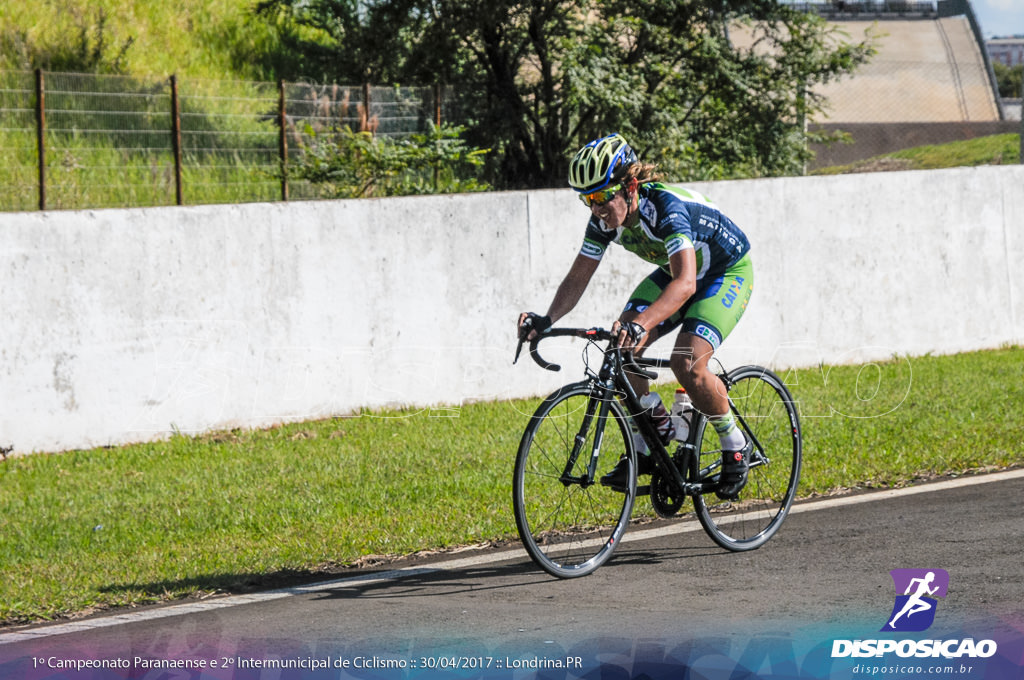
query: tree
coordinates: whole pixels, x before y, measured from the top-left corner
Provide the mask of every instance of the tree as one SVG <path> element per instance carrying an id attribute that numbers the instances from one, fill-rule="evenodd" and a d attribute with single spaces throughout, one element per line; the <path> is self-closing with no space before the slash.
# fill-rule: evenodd
<path id="1" fill-rule="evenodd" d="M 424 22 L 429 19 L 419 8 L 422 0 L 258 0 L 254 6 L 254 14 L 276 30 L 281 41 L 296 56 L 288 62 L 288 72 L 277 74 L 282 77 L 305 78 L 385 85 L 390 84 L 408 84 L 401 81 L 410 72 L 408 67 L 420 58 L 417 53 L 425 30 Z"/>
<path id="2" fill-rule="evenodd" d="M 371 65 L 381 76 L 422 83 L 441 79 L 457 93 L 470 145 L 493 148 L 489 169 L 494 185 L 511 188 L 563 186 L 571 153 L 588 140 L 615 130 L 627 136 L 646 160 L 658 162 L 670 180 L 786 174 L 799 171 L 807 157 L 804 121 L 824 106 L 814 87 L 850 72 L 871 55 L 870 43 L 842 41 L 818 15 L 797 11 L 775 0 L 529 0 L 380 0 L 360 3 L 335 0 L 266 0 L 320 31 L 323 44 L 337 52 L 343 45 L 362 56 L 345 64 L 339 59 L 336 79 L 355 78 L 357 65 Z M 737 46 L 729 35 L 739 26 L 754 39 L 748 47 Z M 399 45 L 379 36 L 402 36 Z"/>
<path id="3" fill-rule="evenodd" d="M 347 127 L 319 132 L 307 129 L 311 142 L 303 146 L 301 155 L 292 171 L 293 178 L 310 181 L 317 189 L 321 198 L 348 198 L 484 191 L 490 188 L 471 177 L 472 172 L 458 172 L 480 164 L 487 150 L 471 149 L 459 138 L 463 129 L 457 127 L 431 126 L 427 133 L 418 133 L 398 140 L 383 136 L 378 137 L 367 131 L 354 131 Z"/>
<path id="4" fill-rule="evenodd" d="M 1024 76 L 1024 65 L 1008 66 L 1000 62 L 993 62 L 992 66 L 996 77 L 999 93 L 1002 98 L 1020 98 L 1022 91 L 1022 76 Z"/>

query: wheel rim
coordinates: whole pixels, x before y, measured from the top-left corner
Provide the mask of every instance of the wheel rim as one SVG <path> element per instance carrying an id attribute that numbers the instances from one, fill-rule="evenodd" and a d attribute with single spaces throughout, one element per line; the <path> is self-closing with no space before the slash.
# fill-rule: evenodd
<path id="1" fill-rule="evenodd" d="M 758 547 L 775 533 L 784 519 L 795 495 L 799 475 L 801 452 L 799 421 L 791 398 L 780 381 L 772 374 L 761 369 L 737 372 L 729 396 L 752 431 L 768 461 L 757 460 L 756 452 L 748 476 L 748 481 L 736 501 L 719 500 L 713 493 L 704 495 L 697 501 L 699 518 L 715 540 L 729 549 L 748 549 Z M 704 420 L 702 425 L 699 469 L 717 473 L 720 467 L 721 449 L 717 434 Z"/>
<path id="2" fill-rule="evenodd" d="M 586 411 L 589 395 L 585 390 L 562 395 L 545 413 L 535 413 L 532 436 L 522 444 L 515 475 L 515 503 L 517 524 L 524 545 L 535 561 L 548 571 L 559 576 L 571 576 L 589 573 L 606 561 L 616 547 L 627 524 L 633 501 L 632 493 L 617 492 L 599 483 L 600 477 L 611 471 L 624 451 L 628 435 L 624 422 L 610 414 L 605 428 L 597 472 L 593 481 L 566 484 L 560 479 Z M 575 477 L 584 477 L 596 428 L 592 426 L 587 433 L 581 453 L 571 474 Z M 635 489 L 635 469 L 632 476 Z"/>

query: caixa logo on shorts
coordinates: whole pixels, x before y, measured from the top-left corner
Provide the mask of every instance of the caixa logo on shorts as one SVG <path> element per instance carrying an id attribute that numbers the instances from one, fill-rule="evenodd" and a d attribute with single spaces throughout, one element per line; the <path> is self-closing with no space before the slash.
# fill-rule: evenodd
<path id="1" fill-rule="evenodd" d="M 887 623 L 882 627 L 881 631 L 919 632 L 927 629 L 934 623 L 939 598 L 945 598 L 949 583 L 949 573 L 942 569 L 895 569 L 890 572 L 896 589 L 895 603 Z"/>

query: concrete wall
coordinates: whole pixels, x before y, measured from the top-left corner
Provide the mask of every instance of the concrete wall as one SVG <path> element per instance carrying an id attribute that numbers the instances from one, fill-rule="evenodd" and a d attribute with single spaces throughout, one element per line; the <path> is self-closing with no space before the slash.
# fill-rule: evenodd
<path id="1" fill-rule="evenodd" d="M 1022 113 L 1024 113 L 1024 99 L 1019 98 L 1013 99 L 1004 98 L 1001 101 L 1005 116 L 1008 121 L 1022 122 Z"/>
<path id="2" fill-rule="evenodd" d="M 465 401 L 540 394 L 579 376 L 580 344 L 562 343 L 550 354 L 568 367 L 560 374 L 547 373 L 526 360 L 513 367 L 514 320 L 521 310 L 543 311 L 580 243 L 586 212 L 568 189 L 530 192 L 282 204 L 6 214 L 0 221 L 0 444 L 22 452 L 59 450 L 165 437 L 175 430 L 190 432 L 349 413 L 358 408 L 401 403 L 449 416 Z M 751 235 L 756 271 L 755 297 L 745 318 L 721 353 L 727 364 L 756 361 L 780 367 L 889 358 L 895 354 L 946 353 L 1024 341 L 1024 234 L 1024 166 L 699 184 Z M 615 248 L 568 324 L 610 325 L 633 286 L 651 268 Z"/>

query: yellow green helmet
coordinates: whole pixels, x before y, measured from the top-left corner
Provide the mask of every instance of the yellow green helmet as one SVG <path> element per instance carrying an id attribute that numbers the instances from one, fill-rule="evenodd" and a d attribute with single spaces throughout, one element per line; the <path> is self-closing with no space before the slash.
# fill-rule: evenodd
<path id="1" fill-rule="evenodd" d="M 626 169 L 637 162 L 637 155 L 621 135 L 614 133 L 589 143 L 577 152 L 570 164 L 568 179 L 570 186 L 580 193 L 590 193 L 605 187 L 622 176 Z"/>

